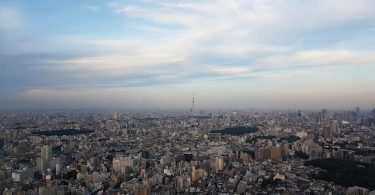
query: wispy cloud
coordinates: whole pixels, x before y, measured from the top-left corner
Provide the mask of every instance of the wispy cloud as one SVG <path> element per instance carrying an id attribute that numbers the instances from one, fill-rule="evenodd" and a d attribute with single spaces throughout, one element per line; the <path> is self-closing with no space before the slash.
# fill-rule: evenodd
<path id="1" fill-rule="evenodd" d="M 267 68 L 293 68 L 316 67 L 331 66 L 354 65 L 368 65 L 375 64 L 375 58 L 372 57 L 375 53 L 371 52 L 370 53 L 364 52 L 357 52 L 345 50 L 338 50 L 330 51 L 321 50 L 317 51 L 304 51 L 292 53 L 288 56 L 278 55 L 269 56 L 258 60 L 257 63 L 262 65 Z"/>
<path id="2" fill-rule="evenodd" d="M 320 72 L 304 71 L 291 71 L 293 72 L 281 73 L 270 73 L 259 76 L 259 78 L 268 79 L 282 79 L 299 78 L 305 78 L 318 77 L 324 75 Z"/>
<path id="3" fill-rule="evenodd" d="M 214 67 L 213 72 L 220 74 L 227 75 L 240 75 L 249 73 L 251 70 L 249 68 L 241 67 L 229 67 L 227 68 L 215 68 Z"/>
<path id="4" fill-rule="evenodd" d="M 193 90 L 196 85 L 206 85 L 205 91 L 211 86 L 218 91 L 225 91 L 214 87 L 229 83 L 233 85 L 226 88 L 235 91 L 236 87 L 248 82 L 252 90 L 266 90 L 270 86 L 285 84 L 285 91 L 291 90 L 289 86 L 300 86 L 304 83 L 295 83 L 295 79 L 301 80 L 305 79 L 333 81 L 341 76 L 335 71 L 329 71 L 328 67 L 332 67 L 349 76 L 356 67 L 366 73 L 374 69 L 375 59 L 373 30 L 375 26 L 375 0 L 334 0 L 330 1 L 320 0 L 295 1 L 283 0 L 233 0 L 201 0 L 179 1 L 162 0 L 160 1 L 115 1 L 108 5 L 85 3 L 81 8 L 87 12 L 63 10 L 70 14 L 77 14 L 77 20 L 66 19 L 57 13 L 54 18 L 44 14 L 42 18 L 37 14 L 33 17 L 33 13 L 24 13 L 16 7 L 0 7 L 0 55 L 1 59 L 0 90 L 18 89 L 24 92 L 22 98 L 43 98 L 43 94 L 48 98 L 60 100 L 53 94 L 80 99 L 77 91 L 90 91 L 83 94 L 92 97 L 95 90 L 100 89 L 99 95 L 104 94 L 104 89 L 129 88 L 140 88 L 149 90 L 153 87 L 167 87 L 170 93 L 184 87 L 188 90 Z M 12 32 L 25 26 L 25 14 L 33 21 L 34 27 L 18 33 Z M 43 27 L 47 24 L 57 24 L 49 28 L 47 33 Z M 322 84 L 317 82 L 315 88 L 318 92 Z M 88 10 L 95 11 L 95 14 L 86 15 Z M 369 78 L 370 83 L 375 84 L 375 80 Z M 151 94 L 138 92 L 140 95 Z"/>
<path id="5" fill-rule="evenodd" d="M 0 31 L 11 30 L 15 30 L 21 28 L 24 24 L 25 26 L 25 22 L 23 17 L 21 11 L 15 8 L 7 7 L 0 7 Z"/>
<path id="6" fill-rule="evenodd" d="M 88 6 L 88 9 L 95 12 L 100 10 L 100 7 L 99 6 L 91 5 L 92 6 Z"/>

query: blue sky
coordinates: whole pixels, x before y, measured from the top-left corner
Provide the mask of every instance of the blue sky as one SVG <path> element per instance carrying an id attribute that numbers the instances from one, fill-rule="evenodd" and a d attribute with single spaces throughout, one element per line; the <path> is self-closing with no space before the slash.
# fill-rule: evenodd
<path id="1" fill-rule="evenodd" d="M 0 108 L 89 108 L 93 107 L 126 108 L 190 108 L 191 96 L 195 92 L 197 108 L 351 108 L 358 106 L 365 108 L 375 107 L 373 99 L 375 92 L 375 0 L 303 0 L 191 0 L 187 1 L 147 0 L 136 1 L 72 0 L 56 1 L 2 0 L 0 6 Z"/>

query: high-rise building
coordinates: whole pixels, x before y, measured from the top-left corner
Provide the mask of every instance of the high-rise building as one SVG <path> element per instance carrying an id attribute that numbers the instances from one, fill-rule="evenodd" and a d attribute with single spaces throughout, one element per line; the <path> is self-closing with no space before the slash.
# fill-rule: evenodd
<path id="1" fill-rule="evenodd" d="M 360 108 L 358 107 L 356 107 L 356 111 L 355 109 L 357 120 L 360 116 Z"/>
<path id="2" fill-rule="evenodd" d="M 49 193 L 49 189 L 47 187 L 43 186 L 41 186 L 40 188 L 39 186 L 38 192 L 39 190 L 39 195 L 48 195 Z"/>
<path id="3" fill-rule="evenodd" d="M 60 188 L 57 188 L 53 186 L 42 186 L 38 188 L 38 194 L 41 195 L 60 195 L 65 194 L 64 190 Z"/>
<path id="4" fill-rule="evenodd" d="M 358 107 L 356 107 L 356 113 L 359 114 L 360 114 L 360 108 Z"/>
<path id="5" fill-rule="evenodd" d="M 194 168 L 196 167 L 194 165 L 192 168 L 191 174 L 191 178 L 192 182 L 195 182 L 199 180 L 199 170 Z"/>
<path id="6" fill-rule="evenodd" d="M 44 145 L 46 146 L 42 146 L 41 150 L 40 159 L 40 170 L 42 170 L 42 171 L 48 168 L 49 168 L 49 163 L 52 159 L 52 146 L 50 145 Z"/>
<path id="7" fill-rule="evenodd" d="M 274 146 L 272 146 L 270 150 L 271 150 L 270 154 L 271 152 L 270 158 L 273 160 L 277 161 L 281 160 L 281 151 L 280 147 Z"/>
<path id="8" fill-rule="evenodd" d="M 224 160 L 222 156 L 218 157 L 216 157 L 215 160 L 215 169 L 218 171 L 222 171 L 224 167 Z"/>
<path id="9" fill-rule="evenodd" d="M 323 127 L 323 136 L 325 139 L 329 139 L 332 138 L 333 135 L 331 127 L 332 126 L 326 125 Z"/>
<path id="10" fill-rule="evenodd" d="M 41 150 L 41 158 L 46 161 L 48 161 L 52 159 L 52 146 L 50 145 L 46 145 L 42 147 Z"/>
<path id="11" fill-rule="evenodd" d="M 261 160 L 259 161 L 263 160 L 264 154 L 264 149 L 262 148 L 258 148 L 255 152 L 255 159 L 257 160 Z"/>
<path id="12" fill-rule="evenodd" d="M 115 112 L 113 114 L 113 119 L 116 120 L 120 119 L 120 114 L 121 113 Z"/>
<path id="13" fill-rule="evenodd" d="M 354 187 L 349 187 L 347 190 L 346 194 L 351 195 L 368 195 L 369 193 L 369 189 L 357 186 L 352 186 Z"/>
<path id="14" fill-rule="evenodd" d="M 339 124 L 337 120 L 333 120 L 335 121 L 332 121 L 331 126 L 331 130 L 332 134 L 335 134 L 340 133 L 339 130 Z"/>
<path id="15" fill-rule="evenodd" d="M 271 159 L 271 150 L 268 146 L 268 148 L 265 148 L 263 151 L 263 160 L 266 160 Z"/>
<path id="16" fill-rule="evenodd" d="M 119 126 L 118 125 L 117 121 L 113 120 L 108 120 L 105 122 L 105 126 L 107 130 L 113 130 L 118 129 Z"/>
<path id="17" fill-rule="evenodd" d="M 132 157 L 125 157 L 121 155 L 122 156 L 118 156 L 114 158 L 113 159 L 113 171 L 117 173 L 125 174 L 126 172 L 126 168 L 129 167 L 133 167 L 133 159 L 130 158 Z"/>
<path id="18" fill-rule="evenodd" d="M 136 195 L 148 195 L 150 194 L 150 190 L 148 186 L 146 185 L 137 184 L 133 186 L 133 194 Z"/>

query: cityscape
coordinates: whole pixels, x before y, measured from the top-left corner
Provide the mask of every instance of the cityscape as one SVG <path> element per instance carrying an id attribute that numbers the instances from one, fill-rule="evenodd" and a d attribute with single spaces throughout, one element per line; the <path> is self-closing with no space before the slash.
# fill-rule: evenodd
<path id="1" fill-rule="evenodd" d="M 116 112 L 92 110 L 84 111 L 66 111 L 2 112 L 1 117 L 1 152 L 0 189 L 3 194 L 182 194 L 375 194 L 375 110 L 365 111 L 360 109 L 332 111 L 325 109 L 314 111 L 301 110 L 273 111 L 268 112 L 252 110 L 247 111 L 229 110 L 193 111 L 194 102 L 192 108 L 186 111 Z"/>
<path id="2" fill-rule="evenodd" d="M 267 195 L 375 195 L 375 0 L 121 0 L 52 1 L 47 0 L 0 0 L 0 195 Z"/>

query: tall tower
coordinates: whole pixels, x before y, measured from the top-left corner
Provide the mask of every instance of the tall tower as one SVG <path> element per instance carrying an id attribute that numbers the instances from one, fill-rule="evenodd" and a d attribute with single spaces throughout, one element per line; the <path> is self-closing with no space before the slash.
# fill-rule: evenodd
<path id="1" fill-rule="evenodd" d="M 194 106 L 195 102 L 194 98 L 195 94 L 193 92 L 192 102 L 192 106 L 191 110 L 192 114 L 194 114 L 195 104 Z"/>

